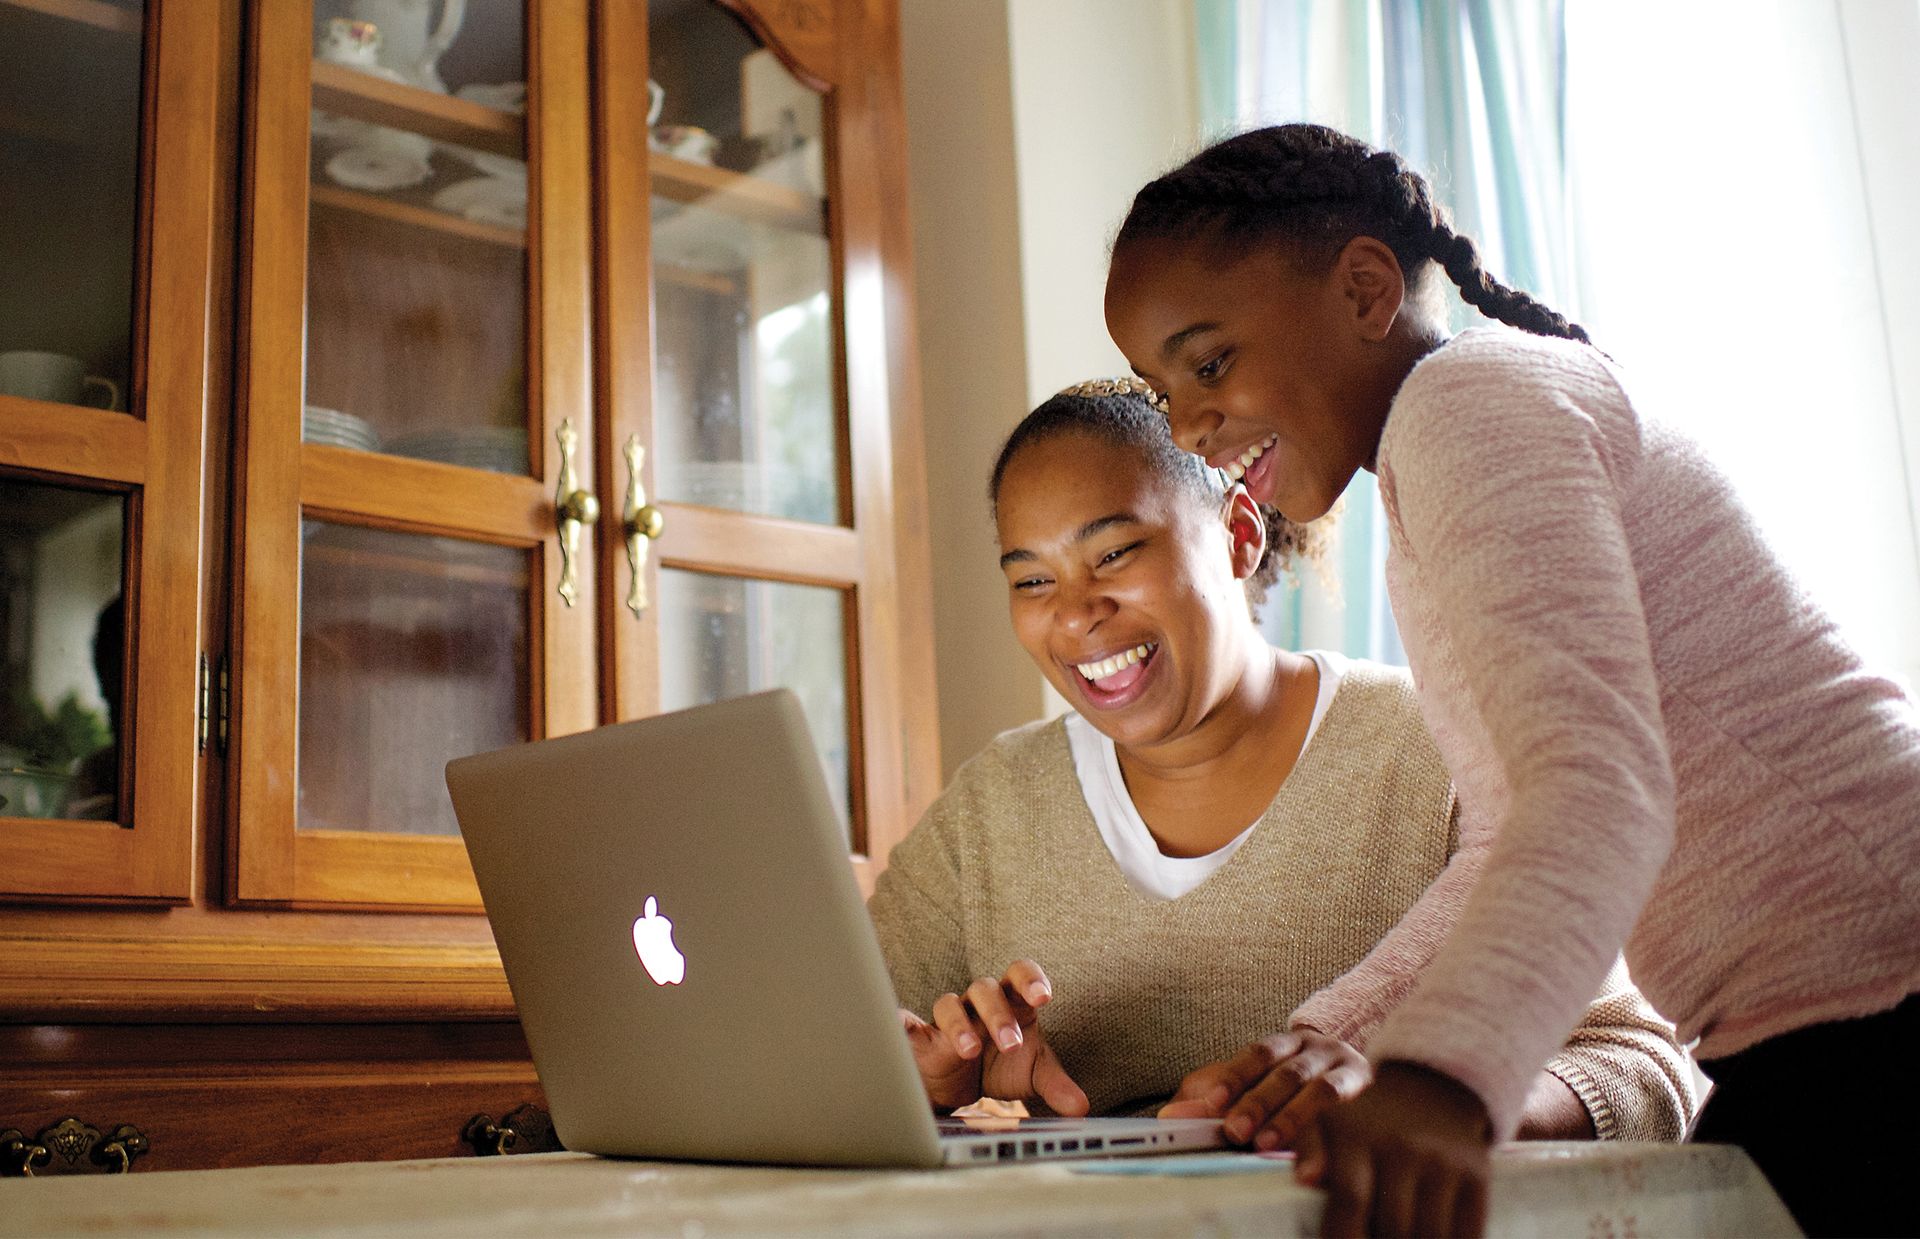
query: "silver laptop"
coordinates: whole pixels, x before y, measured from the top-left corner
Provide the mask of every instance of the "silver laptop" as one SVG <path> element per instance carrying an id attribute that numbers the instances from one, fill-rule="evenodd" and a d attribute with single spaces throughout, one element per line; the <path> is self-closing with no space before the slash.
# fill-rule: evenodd
<path id="1" fill-rule="evenodd" d="M 847 845 L 796 697 L 779 690 L 450 762 L 446 779 L 557 1134 L 570 1150 L 635 1157 L 853 1166 L 973 1165 L 1037 1158 L 1156 1153 L 1218 1146 L 1218 1123 L 1210 1120 L 935 1120 L 901 1029 L 889 979 L 847 859 Z"/>

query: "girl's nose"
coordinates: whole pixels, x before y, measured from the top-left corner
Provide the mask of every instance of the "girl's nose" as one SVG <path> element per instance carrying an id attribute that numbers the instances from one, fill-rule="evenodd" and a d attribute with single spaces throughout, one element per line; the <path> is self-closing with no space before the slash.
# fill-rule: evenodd
<path id="1" fill-rule="evenodd" d="M 1188 452 L 1205 456 L 1211 439 L 1223 421 L 1219 414 L 1204 410 L 1191 410 L 1191 406 L 1183 407 L 1184 402 L 1169 404 L 1168 418 L 1170 434 L 1177 446 Z"/>

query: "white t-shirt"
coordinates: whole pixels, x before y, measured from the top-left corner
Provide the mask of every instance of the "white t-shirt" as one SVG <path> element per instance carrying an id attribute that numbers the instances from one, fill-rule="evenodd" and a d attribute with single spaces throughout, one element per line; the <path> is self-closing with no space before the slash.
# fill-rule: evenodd
<path id="1" fill-rule="evenodd" d="M 1146 897 L 1172 901 L 1199 886 L 1234 855 L 1251 833 L 1259 819 L 1220 848 L 1200 857 L 1171 857 L 1162 853 L 1127 791 L 1114 742 L 1077 713 L 1069 713 L 1065 722 L 1076 772 L 1085 799 L 1101 835 L 1131 887 Z M 1301 753 L 1311 743 L 1345 672 L 1347 661 L 1342 655 L 1320 651 L 1303 651 L 1317 665 L 1319 678 L 1315 705 Z"/>

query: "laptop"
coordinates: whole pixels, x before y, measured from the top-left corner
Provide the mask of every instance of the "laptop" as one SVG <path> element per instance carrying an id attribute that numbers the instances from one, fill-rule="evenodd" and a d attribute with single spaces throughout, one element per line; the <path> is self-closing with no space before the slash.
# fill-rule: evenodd
<path id="1" fill-rule="evenodd" d="M 902 1032 L 890 980 L 848 861 L 848 846 L 797 698 L 784 689 L 452 761 L 446 771 L 448 787 L 557 1134 L 568 1149 L 612 1156 L 865 1167 L 925 1167 L 1212 1148 L 1221 1144 L 1218 1121 L 1134 1119 L 935 1119 Z"/>

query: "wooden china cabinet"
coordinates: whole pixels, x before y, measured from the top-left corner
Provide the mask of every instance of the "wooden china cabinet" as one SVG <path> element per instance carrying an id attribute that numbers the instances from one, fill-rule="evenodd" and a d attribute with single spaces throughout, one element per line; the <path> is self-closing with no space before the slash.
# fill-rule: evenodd
<path id="1" fill-rule="evenodd" d="M 553 1141 L 440 774 L 450 757 L 775 686 L 792 687 L 806 708 L 863 887 L 936 789 L 928 570 L 907 260 L 896 0 L 0 0 L 0 1173 L 63 1173 L 518 1151 Z"/>

